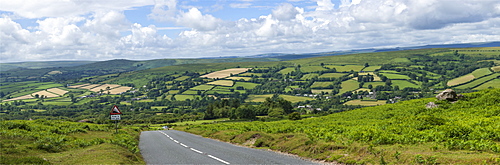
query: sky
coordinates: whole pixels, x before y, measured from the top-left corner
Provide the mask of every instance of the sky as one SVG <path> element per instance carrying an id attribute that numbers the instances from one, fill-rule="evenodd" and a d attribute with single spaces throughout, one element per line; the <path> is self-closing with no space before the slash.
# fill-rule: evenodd
<path id="1" fill-rule="evenodd" d="M 146 60 L 150 59 L 243 56 L 271 53 L 310 53 L 369 48 L 387 48 L 424 45 L 500 41 L 500 1 L 496 0 L 0 0 L 0 62 L 51 61 L 98 61 L 115 59 Z"/>

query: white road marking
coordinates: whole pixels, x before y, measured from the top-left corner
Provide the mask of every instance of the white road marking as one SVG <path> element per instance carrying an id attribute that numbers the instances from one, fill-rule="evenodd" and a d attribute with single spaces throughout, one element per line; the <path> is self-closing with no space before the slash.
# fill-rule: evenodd
<path id="1" fill-rule="evenodd" d="M 184 147 L 189 148 L 191 149 L 189 150 L 191 150 L 198 153 L 202 154 L 204 153 L 200 151 L 193 148 L 191 148 L 184 144 L 174 139 L 167 134 L 163 132 L 160 131 L 160 132 L 168 137 L 173 141 L 176 143 L 177 143 Z M 206 155 L 209 157 L 225 164 L 230 164 L 230 163 L 225 161 L 221 159 L 211 155 Z"/>
<path id="2" fill-rule="evenodd" d="M 206 155 L 209 157 L 219 161 L 225 164 L 230 164 L 230 163 L 216 157 L 211 155 Z"/>
<path id="3" fill-rule="evenodd" d="M 190 148 L 191 150 L 198 153 L 202 154 L 204 153 L 200 151 L 193 148 Z"/>
<path id="4" fill-rule="evenodd" d="M 182 143 L 179 144 L 182 146 L 188 148 L 188 146 Z"/>

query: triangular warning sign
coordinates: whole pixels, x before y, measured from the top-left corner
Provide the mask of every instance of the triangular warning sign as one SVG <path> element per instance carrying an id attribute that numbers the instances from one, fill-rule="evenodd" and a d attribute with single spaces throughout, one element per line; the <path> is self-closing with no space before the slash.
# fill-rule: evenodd
<path id="1" fill-rule="evenodd" d="M 121 112 L 116 105 L 114 105 L 110 113 L 110 115 L 116 115 L 123 114 Z"/>

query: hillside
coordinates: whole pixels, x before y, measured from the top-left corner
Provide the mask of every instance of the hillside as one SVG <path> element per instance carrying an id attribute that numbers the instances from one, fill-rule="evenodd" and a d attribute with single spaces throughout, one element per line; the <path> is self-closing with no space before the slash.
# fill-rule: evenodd
<path id="1" fill-rule="evenodd" d="M 453 103 L 446 101 L 437 101 L 440 107 L 429 109 L 424 106 L 429 102 L 437 100 L 433 98 L 420 99 L 401 102 L 394 104 L 358 109 L 324 116 L 293 121 L 262 122 L 256 121 L 252 122 L 226 123 L 203 125 L 197 125 L 175 128 L 204 136 L 258 148 L 266 148 L 320 160 L 333 161 L 350 164 L 477 164 L 481 163 L 492 164 L 500 163 L 500 105 L 500 89 L 491 89 L 479 92 L 464 94 L 465 98 Z"/>

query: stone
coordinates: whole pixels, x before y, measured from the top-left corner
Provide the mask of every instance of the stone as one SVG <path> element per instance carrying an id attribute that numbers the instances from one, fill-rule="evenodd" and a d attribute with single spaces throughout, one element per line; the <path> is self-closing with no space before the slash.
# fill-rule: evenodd
<path id="1" fill-rule="evenodd" d="M 437 95 L 436 96 L 437 99 L 440 100 L 456 101 L 458 100 L 458 96 L 456 92 L 454 90 L 450 89 L 447 89 L 443 91 Z"/>
<path id="2" fill-rule="evenodd" d="M 430 109 L 435 108 L 436 108 L 440 105 L 438 105 L 433 102 L 428 102 L 430 103 L 426 104 L 426 108 Z"/>

